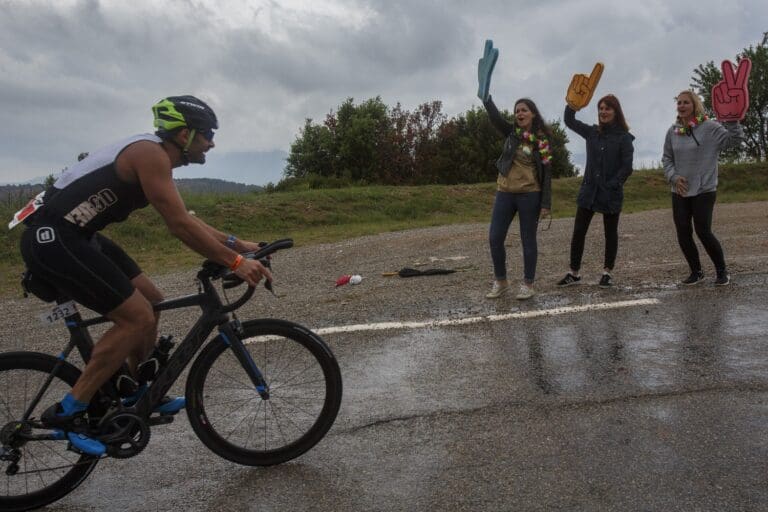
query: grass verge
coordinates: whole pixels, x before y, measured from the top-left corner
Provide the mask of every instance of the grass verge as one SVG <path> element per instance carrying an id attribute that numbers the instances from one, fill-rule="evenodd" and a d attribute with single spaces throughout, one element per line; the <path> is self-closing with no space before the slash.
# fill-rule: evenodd
<path id="1" fill-rule="evenodd" d="M 242 195 L 212 194 L 184 196 L 187 207 L 211 225 L 245 239 L 264 240 L 292 237 L 299 246 L 323 243 L 385 232 L 457 223 L 489 222 L 495 189 L 495 183 L 466 185 L 435 185 L 414 187 L 375 186 L 274 193 L 258 193 Z M 169 234 L 161 217 L 151 207 L 136 212 L 125 222 L 109 227 L 104 233 L 125 248 L 149 274 L 195 268 L 202 259 Z M 721 166 L 717 201 L 722 203 L 760 201 L 768 201 L 768 163 Z M 635 171 L 625 186 L 624 212 L 629 213 L 670 207 L 670 193 L 661 170 Z M 20 294 L 19 277 L 24 267 L 17 247 L 23 226 L 0 232 L 0 296 Z M 574 216 L 576 208 L 575 201 L 582 178 L 553 179 L 553 215 L 557 218 Z M 0 206 L 0 218 L 11 219 L 16 207 Z"/>

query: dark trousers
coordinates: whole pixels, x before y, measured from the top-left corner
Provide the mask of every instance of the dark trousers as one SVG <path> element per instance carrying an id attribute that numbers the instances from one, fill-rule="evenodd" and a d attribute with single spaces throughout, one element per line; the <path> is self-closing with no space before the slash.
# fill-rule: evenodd
<path id="1" fill-rule="evenodd" d="M 509 227 L 515 215 L 519 213 L 520 235 L 523 250 L 524 268 L 524 279 L 529 284 L 534 281 L 537 262 L 537 244 L 536 233 L 540 210 L 540 192 L 518 193 L 513 193 L 497 191 L 493 209 L 489 233 L 489 241 L 494 270 L 494 276 L 496 280 L 507 280 L 505 241 Z"/>
<path id="2" fill-rule="evenodd" d="M 724 255 L 721 245 L 711 230 L 713 209 L 716 201 L 716 192 L 710 192 L 688 197 L 682 197 L 672 192 L 672 203 L 673 217 L 677 233 L 678 242 L 692 273 L 701 271 L 702 267 L 697 248 L 693 238 L 693 230 L 695 232 L 713 263 L 717 272 L 724 271 L 726 267 Z"/>
<path id="3" fill-rule="evenodd" d="M 586 208 L 578 207 L 576 214 L 571 244 L 570 265 L 571 270 L 578 272 L 581 266 L 585 240 L 591 221 L 595 213 L 595 211 Z M 603 213 L 603 219 L 605 242 L 604 268 L 608 270 L 612 270 L 614 266 L 618 249 L 618 228 L 620 213 Z"/>

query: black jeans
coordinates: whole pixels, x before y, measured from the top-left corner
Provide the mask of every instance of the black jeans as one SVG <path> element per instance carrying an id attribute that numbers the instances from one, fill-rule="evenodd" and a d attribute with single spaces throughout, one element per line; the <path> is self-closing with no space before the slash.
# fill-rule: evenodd
<path id="1" fill-rule="evenodd" d="M 723 272 L 726 268 L 724 254 L 720 243 L 711 230 L 713 209 L 716 201 L 716 192 L 710 192 L 688 197 L 682 197 L 672 192 L 672 203 L 673 217 L 677 233 L 678 242 L 692 273 L 701 271 L 702 267 L 697 248 L 692 236 L 694 230 L 714 265 L 717 272 Z"/>
<path id="2" fill-rule="evenodd" d="M 576 214 L 571 244 L 570 265 L 571 270 L 578 272 L 580 268 L 584 249 L 585 238 L 595 211 L 578 206 Z M 611 214 L 609 213 L 603 213 L 603 218 L 605 242 L 604 268 L 608 270 L 612 270 L 614 266 L 618 249 L 618 228 L 620 212 Z"/>

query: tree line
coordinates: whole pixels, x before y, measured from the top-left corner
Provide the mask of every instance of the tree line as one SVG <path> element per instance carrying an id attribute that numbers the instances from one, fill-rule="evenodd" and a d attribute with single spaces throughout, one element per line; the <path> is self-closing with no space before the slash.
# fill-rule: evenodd
<path id="1" fill-rule="evenodd" d="M 384 104 L 379 96 L 357 104 L 350 97 L 336 110 L 329 113 L 323 123 L 316 123 L 308 118 L 290 149 L 282 185 L 289 184 L 293 181 L 319 179 L 324 183 L 406 185 L 470 183 L 493 181 L 497 173 L 494 163 L 501 153 L 503 138 L 492 125 L 484 108 L 474 108 L 460 115 L 450 118 L 443 113 L 441 101 L 433 101 L 420 105 L 412 111 L 405 109 L 398 103 L 393 109 Z M 564 177 L 576 175 L 566 144 L 569 140 L 559 121 L 550 123 L 553 133 L 550 143 L 553 153 L 553 177 Z M 508 110 L 501 113 L 511 119 Z"/>

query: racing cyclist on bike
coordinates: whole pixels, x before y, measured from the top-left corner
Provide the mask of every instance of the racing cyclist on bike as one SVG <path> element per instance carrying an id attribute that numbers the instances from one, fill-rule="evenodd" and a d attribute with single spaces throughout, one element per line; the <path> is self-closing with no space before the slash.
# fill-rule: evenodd
<path id="1" fill-rule="evenodd" d="M 152 353 L 156 339 L 159 314 L 153 311 L 153 304 L 164 300 L 161 292 L 121 248 L 99 232 L 109 224 L 125 220 L 132 211 L 151 204 L 163 218 L 171 234 L 205 258 L 226 266 L 253 287 L 263 278 L 272 279 L 270 271 L 257 261 L 243 258 L 239 253 L 258 250 L 258 245 L 221 232 L 189 213 L 173 181 L 173 169 L 191 163 L 204 164 L 207 150 L 214 148 L 214 130 L 219 128 L 216 115 L 206 103 L 192 96 L 176 96 L 163 99 L 153 106 L 155 133 L 133 136 L 93 152 L 63 172 L 43 196 L 42 206 L 23 221 L 27 227 L 21 238 L 21 253 L 29 271 L 48 282 L 77 302 L 109 318 L 114 324 L 96 343 L 90 359 L 70 393 L 47 410 L 41 419 L 46 426 L 63 430 L 75 448 L 92 455 L 102 455 L 106 450 L 104 444 L 86 434 L 81 427 L 86 409 L 99 388 L 127 362 L 131 372 Z M 164 400 L 155 410 L 163 414 L 174 414 L 184 407 L 184 397 Z"/>

